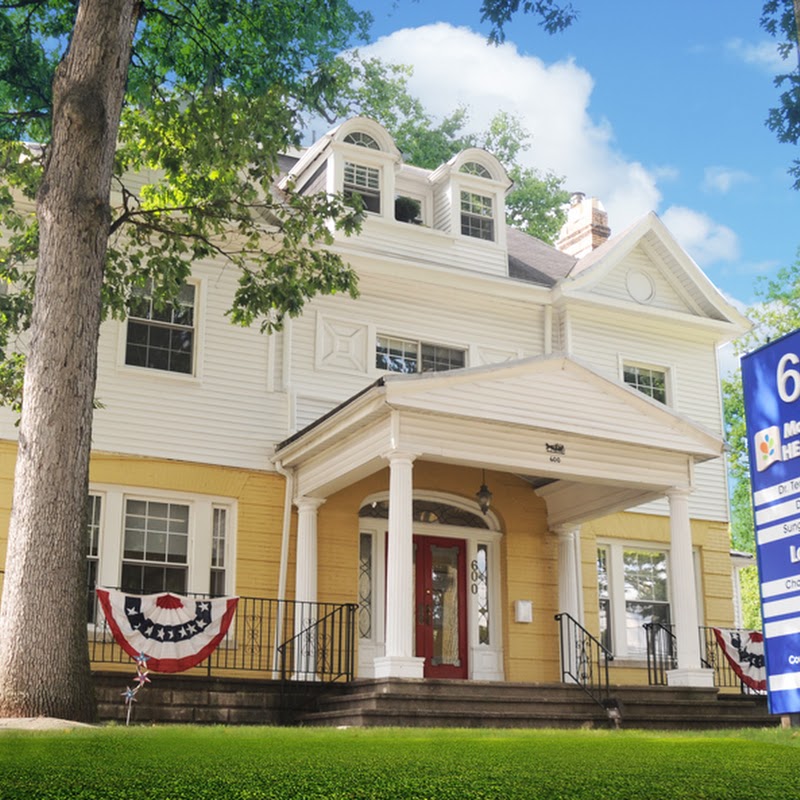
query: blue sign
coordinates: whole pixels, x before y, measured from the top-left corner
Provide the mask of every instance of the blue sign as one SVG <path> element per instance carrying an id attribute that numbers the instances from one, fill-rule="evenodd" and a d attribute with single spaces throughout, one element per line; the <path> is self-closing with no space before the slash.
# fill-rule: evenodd
<path id="1" fill-rule="evenodd" d="M 769 710 L 774 714 L 800 713 L 800 330 L 772 342 L 742 358 L 742 376 L 760 585 Z"/>

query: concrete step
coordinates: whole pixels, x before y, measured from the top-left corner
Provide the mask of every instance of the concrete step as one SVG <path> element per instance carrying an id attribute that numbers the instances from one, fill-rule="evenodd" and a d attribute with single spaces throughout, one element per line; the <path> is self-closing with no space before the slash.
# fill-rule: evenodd
<path id="1" fill-rule="evenodd" d="M 341 688 L 339 692 L 322 697 L 315 712 L 299 715 L 297 721 L 303 725 L 490 727 L 512 728 L 557 727 L 614 727 L 606 712 L 578 686 L 562 684 L 509 684 L 482 682 L 381 679 L 360 680 Z M 720 695 L 716 689 L 629 686 L 612 688 L 611 694 L 619 704 L 624 727 L 659 729 L 704 729 L 774 725 L 779 721 L 768 714 L 763 697 Z"/>

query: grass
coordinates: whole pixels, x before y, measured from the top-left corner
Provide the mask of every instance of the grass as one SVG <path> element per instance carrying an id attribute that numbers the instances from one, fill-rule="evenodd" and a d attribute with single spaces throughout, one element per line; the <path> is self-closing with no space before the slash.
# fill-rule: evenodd
<path id="1" fill-rule="evenodd" d="M 702 734 L 672 734 L 629 731 L 531 731 L 404 729 L 347 730 L 210 727 L 107 728 L 58 732 L 0 732 L 0 796 L 1 800 L 75 798 L 79 800 L 232 800 L 322 798 L 337 800 L 383 799 L 448 800 L 539 798 L 573 800 L 682 800 L 795 800 L 800 784 L 800 733 L 772 729 Z"/>

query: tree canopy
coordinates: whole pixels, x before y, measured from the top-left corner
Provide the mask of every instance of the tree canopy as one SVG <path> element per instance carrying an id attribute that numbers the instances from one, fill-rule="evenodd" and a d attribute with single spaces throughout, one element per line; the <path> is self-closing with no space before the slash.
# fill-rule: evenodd
<path id="1" fill-rule="evenodd" d="M 365 33 L 368 19 L 343 0 L 198 0 L 190 4 L 179 0 L 21 0 L 0 6 L 0 226 L 7 238 L 0 259 L 0 349 L 4 357 L 17 345 L 27 356 L 0 626 L 0 715 L 92 719 L 85 617 L 86 503 L 99 326 L 103 315 L 123 315 L 132 292 L 147 286 L 161 307 L 175 300 L 193 260 L 214 255 L 236 268 L 241 278 L 229 311 L 232 321 L 273 330 L 315 293 L 356 292 L 356 275 L 325 245 L 331 241 L 330 220 L 347 232 L 356 231 L 361 213 L 336 198 L 273 192 L 279 154 L 298 141 L 304 118 L 329 107 L 337 89 L 336 55 Z M 5 361 L 6 395 L 14 395 L 22 361 L 17 355 Z"/>

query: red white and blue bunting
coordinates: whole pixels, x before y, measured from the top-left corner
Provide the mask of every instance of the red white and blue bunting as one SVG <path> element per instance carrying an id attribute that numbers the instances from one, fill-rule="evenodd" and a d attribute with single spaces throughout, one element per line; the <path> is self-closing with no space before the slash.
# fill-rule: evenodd
<path id="1" fill-rule="evenodd" d="M 132 595 L 114 590 L 97 588 L 96 592 L 116 642 L 134 659 L 146 654 L 148 668 L 153 671 L 169 673 L 185 671 L 199 664 L 211 654 L 226 635 L 237 607 L 238 597 L 207 599 L 188 598 L 169 593 L 146 595 Z"/>
<path id="2" fill-rule="evenodd" d="M 748 631 L 713 628 L 716 640 L 734 672 L 747 687 L 761 692 L 766 690 L 766 673 L 764 653 L 763 635 L 756 631 Z"/>

